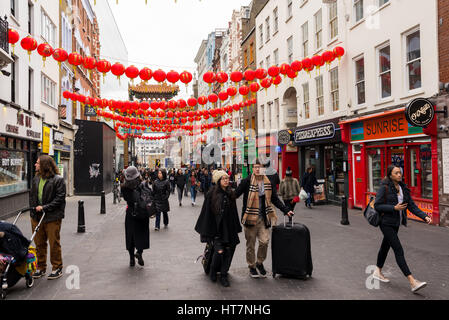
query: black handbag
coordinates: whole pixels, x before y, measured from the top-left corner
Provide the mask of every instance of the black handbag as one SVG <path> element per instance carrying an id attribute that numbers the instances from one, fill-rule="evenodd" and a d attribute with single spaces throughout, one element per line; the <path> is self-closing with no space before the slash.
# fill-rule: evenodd
<path id="1" fill-rule="evenodd" d="M 212 258 L 213 253 L 214 249 L 214 243 L 212 240 L 211 242 L 207 242 L 206 247 L 205 245 L 204 253 L 200 256 L 197 258 L 195 262 L 199 260 L 201 257 L 201 262 L 205 273 L 209 275 Z"/>
<path id="2" fill-rule="evenodd" d="M 371 197 L 369 202 L 364 211 L 364 217 L 365 217 L 371 226 L 377 227 L 380 225 L 381 219 L 383 214 L 382 214 L 375 210 L 374 205 L 375 201 L 375 197 Z"/>

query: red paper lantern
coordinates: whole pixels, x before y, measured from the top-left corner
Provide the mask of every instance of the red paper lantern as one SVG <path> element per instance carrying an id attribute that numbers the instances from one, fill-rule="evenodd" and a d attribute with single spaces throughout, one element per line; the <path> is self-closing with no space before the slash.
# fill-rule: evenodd
<path id="1" fill-rule="evenodd" d="M 176 109 L 178 105 L 178 103 L 174 100 L 170 100 L 168 103 L 168 107 L 171 109 Z"/>
<path id="2" fill-rule="evenodd" d="M 267 77 L 268 73 L 266 72 L 268 71 L 262 68 L 260 68 L 256 70 L 255 73 L 257 79 L 261 80 Z"/>
<path id="3" fill-rule="evenodd" d="M 111 73 L 116 76 L 120 81 L 120 77 L 125 73 L 125 68 L 123 64 L 122 64 L 118 62 L 111 66 Z"/>
<path id="4" fill-rule="evenodd" d="M 291 79 L 293 79 L 297 77 L 297 73 L 292 69 L 290 69 L 289 71 L 288 69 L 287 76 Z"/>
<path id="5" fill-rule="evenodd" d="M 127 67 L 125 71 L 125 75 L 133 81 L 134 79 L 138 77 L 140 72 L 138 68 L 133 65 Z"/>
<path id="6" fill-rule="evenodd" d="M 151 109 L 153 110 L 157 110 L 159 107 L 159 103 L 156 101 L 152 101 L 150 104 Z"/>
<path id="7" fill-rule="evenodd" d="M 260 89 L 260 85 L 256 82 L 255 82 L 251 84 L 250 87 L 250 91 L 254 93 L 258 91 Z"/>
<path id="8" fill-rule="evenodd" d="M 184 71 L 180 74 L 180 78 L 181 82 L 182 82 L 187 85 L 189 83 L 192 81 L 193 77 L 191 73 L 186 71 Z"/>
<path id="9" fill-rule="evenodd" d="M 248 86 L 244 86 L 246 85 L 242 86 L 239 89 L 239 93 L 243 96 L 244 96 L 248 95 L 249 91 L 249 90 Z"/>
<path id="10" fill-rule="evenodd" d="M 197 100 L 194 98 L 190 98 L 187 100 L 187 104 L 191 107 L 193 107 L 197 105 Z"/>
<path id="11" fill-rule="evenodd" d="M 244 72 L 244 78 L 248 81 L 253 81 L 255 78 L 255 71 L 251 69 L 249 69 Z"/>
<path id="12" fill-rule="evenodd" d="M 232 97 L 236 95 L 237 93 L 237 89 L 234 87 L 229 87 L 227 90 L 227 94 Z"/>
<path id="13" fill-rule="evenodd" d="M 84 68 L 88 70 L 92 70 L 96 67 L 96 63 L 97 63 L 96 59 L 92 57 L 85 57 L 83 60 L 83 64 Z"/>
<path id="14" fill-rule="evenodd" d="M 291 66 L 289 64 L 285 63 L 281 65 L 279 69 L 281 74 L 285 76 L 287 76 L 287 75 L 291 69 Z"/>
<path id="15" fill-rule="evenodd" d="M 69 65 L 70 63 L 73 67 L 81 65 L 83 63 L 83 59 L 81 55 L 75 52 L 70 54 L 69 53 L 68 59 Z"/>
<path id="16" fill-rule="evenodd" d="M 218 95 L 219 99 L 222 101 L 224 101 L 228 99 L 228 95 L 226 91 L 221 91 Z"/>
<path id="17" fill-rule="evenodd" d="M 167 80 L 168 81 L 173 84 L 175 84 L 178 80 L 179 82 L 180 77 L 179 73 L 175 71 L 171 70 L 172 71 L 168 72 L 166 76 Z"/>
<path id="18" fill-rule="evenodd" d="M 208 100 L 208 98 L 204 96 L 200 96 L 198 99 L 198 103 L 203 106 L 206 104 L 207 104 Z"/>
<path id="19" fill-rule="evenodd" d="M 266 89 L 267 89 L 271 86 L 273 82 L 272 78 L 266 78 L 261 81 L 261 86 Z"/>
<path id="20" fill-rule="evenodd" d="M 334 55 L 333 51 L 325 51 L 322 55 L 323 59 L 328 65 L 335 59 L 335 55 Z"/>
<path id="21" fill-rule="evenodd" d="M 278 75 L 277 77 L 273 78 L 273 83 L 276 87 L 277 86 L 282 82 L 282 78 Z"/>
<path id="22" fill-rule="evenodd" d="M 209 84 L 209 86 L 214 82 L 216 78 L 214 73 L 210 71 L 206 72 L 203 76 L 204 83 L 205 82 Z"/>
<path id="23" fill-rule="evenodd" d="M 13 29 L 9 29 L 8 32 L 8 41 L 13 47 L 14 49 L 15 44 L 19 41 L 20 37 L 19 33 L 15 30 Z"/>
<path id="24" fill-rule="evenodd" d="M 153 77 L 156 81 L 160 83 L 166 80 L 166 74 L 163 70 L 159 69 L 155 71 L 154 70 Z"/>
<path id="25" fill-rule="evenodd" d="M 301 61 L 303 62 L 301 62 L 304 69 L 305 70 L 309 69 L 311 68 L 313 64 L 311 59 L 310 58 L 306 58 Z"/>
<path id="26" fill-rule="evenodd" d="M 141 69 L 139 73 L 139 77 L 146 83 L 148 81 L 152 78 L 153 74 L 152 70 L 146 67 L 145 67 Z"/>
<path id="27" fill-rule="evenodd" d="M 103 74 L 103 80 L 104 82 L 105 75 L 110 71 L 112 67 L 110 62 L 104 59 L 100 60 L 99 60 L 96 65 L 97 70 Z"/>
<path id="28" fill-rule="evenodd" d="M 36 40 L 30 36 L 27 36 L 21 40 L 21 45 L 23 49 L 27 50 L 29 55 L 30 55 L 32 50 L 33 52 L 37 47 L 38 45 Z"/>
<path id="29" fill-rule="evenodd" d="M 163 101 L 159 102 L 159 108 L 163 110 L 166 110 L 168 107 L 167 102 L 165 100 L 161 100 Z"/>
<path id="30" fill-rule="evenodd" d="M 322 66 L 324 64 L 324 60 L 323 60 L 322 56 L 318 55 L 316 55 L 312 57 L 312 62 L 314 66 L 318 68 Z"/>
<path id="31" fill-rule="evenodd" d="M 218 72 L 216 76 L 216 79 L 218 83 L 223 84 L 227 82 L 229 77 L 228 77 L 227 73 L 222 72 Z"/>
<path id="32" fill-rule="evenodd" d="M 178 107 L 182 109 L 186 107 L 187 105 L 186 101 L 182 99 L 178 100 Z"/>
<path id="33" fill-rule="evenodd" d="M 291 69 L 296 72 L 300 72 L 302 69 L 302 63 L 300 61 L 296 60 L 294 61 L 293 61 L 291 65 Z"/>
<path id="34" fill-rule="evenodd" d="M 340 60 L 341 58 L 345 53 L 345 52 L 344 48 L 343 48 L 339 46 L 335 48 L 334 48 L 333 52 L 338 59 Z"/>
<path id="35" fill-rule="evenodd" d="M 54 50 L 50 45 L 46 43 L 41 43 L 37 48 L 38 54 L 41 55 L 45 65 L 46 58 L 50 57 L 54 52 Z"/>
<path id="36" fill-rule="evenodd" d="M 59 64 L 67 60 L 68 58 L 68 54 L 65 50 L 61 48 L 56 48 L 53 53 L 53 57 Z"/>
<path id="37" fill-rule="evenodd" d="M 209 102 L 214 103 L 216 103 L 218 101 L 218 97 L 217 95 L 213 93 L 214 94 L 210 94 L 208 97 Z"/>
<path id="38" fill-rule="evenodd" d="M 238 71 L 235 71 L 231 73 L 230 78 L 232 82 L 237 83 L 241 81 L 242 81 L 243 77 L 243 76 L 242 72 Z"/>
<path id="39" fill-rule="evenodd" d="M 150 108 L 150 104 L 147 102 L 141 102 L 139 106 L 140 108 L 140 109 L 144 110 L 148 110 Z"/>
<path id="40" fill-rule="evenodd" d="M 280 68 L 276 66 L 271 66 L 268 70 L 268 75 L 272 76 L 270 77 L 274 77 L 278 76 L 280 72 Z"/>

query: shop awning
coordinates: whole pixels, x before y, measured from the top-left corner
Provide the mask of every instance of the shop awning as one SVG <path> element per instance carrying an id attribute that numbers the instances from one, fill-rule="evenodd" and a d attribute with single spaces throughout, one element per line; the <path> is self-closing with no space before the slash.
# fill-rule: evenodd
<path id="1" fill-rule="evenodd" d="M 374 118 L 379 118 L 377 117 L 385 116 L 402 112 L 406 111 L 404 107 L 398 109 L 385 111 L 381 113 L 372 114 L 358 117 L 352 119 L 340 121 L 338 124 L 344 124 L 356 122 Z"/>

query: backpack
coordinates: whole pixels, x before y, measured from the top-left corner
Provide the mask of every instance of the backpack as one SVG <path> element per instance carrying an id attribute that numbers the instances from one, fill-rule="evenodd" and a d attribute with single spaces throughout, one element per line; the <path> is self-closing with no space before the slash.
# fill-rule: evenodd
<path id="1" fill-rule="evenodd" d="M 149 218 L 156 215 L 156 208 L 155 203 L 152 196 L 152 190 L 143 184 L 142 184 L 133 191 L 135 201 L 133 210 L 131 214 L 134 218 L 139 219 L 144 219 Z"/>

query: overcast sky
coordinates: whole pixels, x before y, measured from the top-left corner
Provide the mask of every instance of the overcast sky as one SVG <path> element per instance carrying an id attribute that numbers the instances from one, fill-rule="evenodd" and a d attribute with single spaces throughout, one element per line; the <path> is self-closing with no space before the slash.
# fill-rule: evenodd
<path id="1" fill-rule="evenodd" d="M 208 34 L 217 28 L 226 28 L 232 16 L 233 9 L 240 10 L 241 6 L 249 5 L 250 0 L 177 0 L 177 4 L 174 0 L 148 0 L 148 5 L 145 5 L 145 0 L 119 0 L 118 6 L 115 0 L 108 0 L 115 17 L 119 28 L 128 50 L 129 64 L 133 64 L 140 68 L 146 65 L 153 70 L 160 68 L 166 71 L 174 70 L 180 72 L 186 70 L 195 73 L 195 66 L 194 59 L 202 40 L 207 38 Z M 186 88 L 182 88 L 182 92 L 184 97 Z M 145 64 L 137 64 L 141 61 Z"/>

